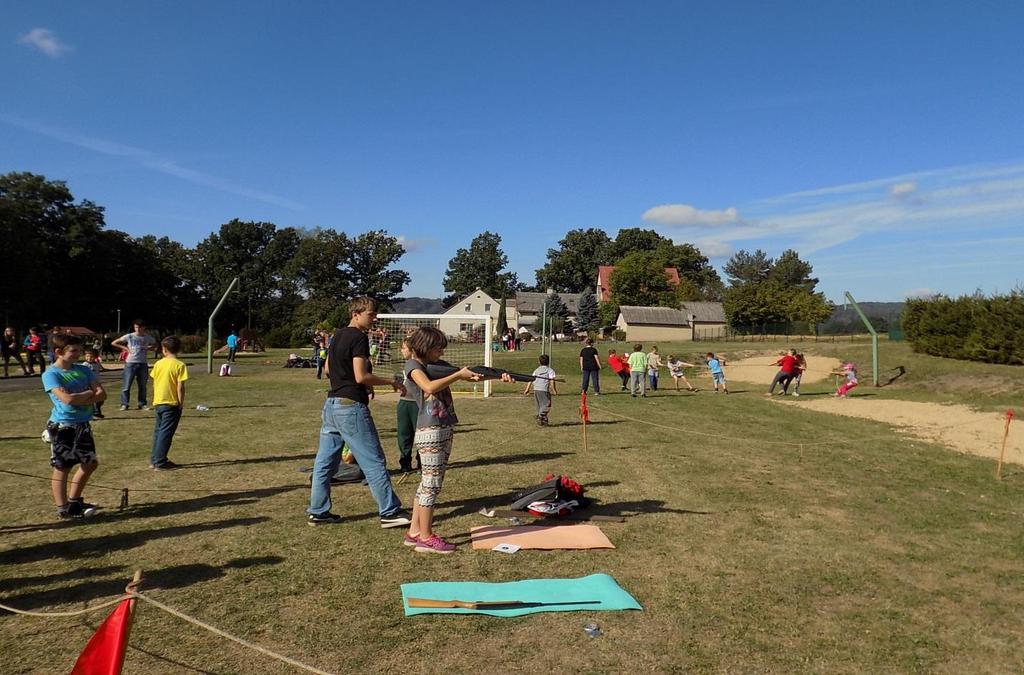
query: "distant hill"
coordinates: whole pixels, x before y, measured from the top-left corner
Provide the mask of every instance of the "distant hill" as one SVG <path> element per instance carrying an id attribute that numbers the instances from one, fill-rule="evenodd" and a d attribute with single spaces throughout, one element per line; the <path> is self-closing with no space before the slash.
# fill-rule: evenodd
<path id="1" fill-rule="evenodd" d="M 904 302 L 857 302 L 861 309 L 878 331 L 883 332 L 888 330 L 890 326 L 899 327 L 899 320 L 905 306 Z M 829 319 L 821 325 L 821 331 L 826 334 L 833 333 L 865 332 L 863 324 L 853 307 L 849 305 L 838 304 Z"/>
<path id="2" fill-rule="evenodd" d="M 396 302 L 394 308 L 393 313 L 404 314 L 440 314 L 445 311 L 441 299 L 437 299 L 416 297 L 409 297 Z"/>

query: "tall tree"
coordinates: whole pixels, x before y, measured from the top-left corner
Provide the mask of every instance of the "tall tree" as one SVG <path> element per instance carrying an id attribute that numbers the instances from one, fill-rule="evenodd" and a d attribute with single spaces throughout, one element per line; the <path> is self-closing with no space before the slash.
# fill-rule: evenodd
<path id="1" fill-rule="evenodd" d="M 22 324 L 46 321 L 68 321 L 75 317 L 81 317 L 91 309 L 79 295 L 66 292 L 71 288 L 88 291 L 84 279 L 95 280 L 98 261 L 89 254 L 104 223 L 103 208 L 85 199 L 77 203 L 64 181 L 48 181 L 43 175 L 13 172 L 0 176 L 0 238 L 9 254 L 4 257 L 4 274 L 0 276 L 0 296 L 4 312 L 9 321 Z"/>
<path id="2" fill-rule="evenodd" d="M 802 260 L 794 249 L 789 249 L 784 252 L 774 261 L 768 274 L 769 278 L 774 279 L 786 286 L 799 287 L 812 292 L 819 280 L 812 277 L 812 264 Z"/>
<path id="3" fill-rule="evenodd" d="M 496 334 L 500 336 L 504 335 L 508 329 L 507 316 L 507 303 L 506 298 L 502 296 L 499 307 L 498 316 L 496 322 Z"/>
<path id="4" fill-rule="evenodd" d="M 558 292 L 571 293 L 578 293 L 588 286 L 592 286 L 599 266 L 612 264 L 614 260 L 612 253 L 612 239 L 602 230 L 594 228 L 570 230 L 559 243 L 559 248 L 547 249 L 547 263 L 536 271 L 537 288 L 542 291 L 549 288 Z"/>
<path id="5" fill-rule="evenodd" d="M 775 262 L 762 250 L 751 253 L 740 251 L 727 263 L 725 270 L 732 283 L 724 298 L 724 307 L 728 323 L 737 328 L 764 329 L 771 325 L 801 322 L 813 327 L 829 318 L 833 305 L 820 293 L 813 292 L 818 279 L 811 277 L 812 265 L 800 259 L 795 250 L 787 250 Z"/>
<path id="6" fill-rule="evenodd" d="M 376 230 L 361 234 L 351 241 L 345 261 L 347 281 L 354 295 L 367 295 L 373 297 L 386 309 L 390 309 L 398 296 L 410 280 L 410 275 L 403 270 L 391 269 L 405 253 L 405 249 L 396 237 L 389 235 L 385 230 Z"/>
<path id="7" fill-rule="evenodd" d="M 685 294 L 693 293 L 696 289 L 691 285 L 686 288 L 673 286 L 665 274 L 666 260 L 653 251 L 636 251 L 627 255 L 617 263 L 610 279 L 611 301 L 618 305 L 659 306 L 678 308 Z"/>
<path id="8" fill-rule="evenodd" d="M 443 303 L 448 307 L 478 288 L 483 290 L 493 297 L 507 296 L 520 289 L 516 274 L 505 270 L 509 260 L 501 248 L 501 236 L 495 233 L 485 231 L 473 239 L 468 249 L 460 248 L 450 260 L 443 280 L 444 290 L 449 294 Z"/>
<path id="9" fill-rule="evenodd" d="M 630 253 L 646 251 L 650 252 L 663 246 L 672 246 L 672 240 L 662 236 L 653 230 L 641 228 L 625 228 L 620 230 L 611 246 L 610 259 L 617 261 L 625 257 Z"/>
<path id="10" fill-rule="evenodd" d="M 727 262 L 723 268 L 731 285 L 763 281 L 767 279 L 774 261 L 763 251 L 758 249 L 752 253 L 742 250 L 735 253 Z"/>
<path id="11" fill-rule="evenodd" d="M 219 231 L 210 235 L 196 246 L 198 277 L 202 292 L 211 301 L 220 296 L 233 277 L 238 276 L 240 280 L 239 292 L 228 299 L 224 320 L 241 323 L 250 311 L 256 326 L 266 328 L 278 321 L 282 313 L 278 301 L 282 296 L 282 285 L 286 283 L 285 272 L 287 265 L 298 250 L 300 239 L 298 232 L 293 228 L 278 229 L 273 223 L 233 220 L 220 227 Z"/>
<path id="12" fill-rule="evenodd" d="M 576 323 L 579 329 L 590 331 L 600 328 L 600 320 L 598 310 L 598 302 L 595 294 L 591 288 L 586 287 L 581 294 L 577 304 L 577 318 Z"/>

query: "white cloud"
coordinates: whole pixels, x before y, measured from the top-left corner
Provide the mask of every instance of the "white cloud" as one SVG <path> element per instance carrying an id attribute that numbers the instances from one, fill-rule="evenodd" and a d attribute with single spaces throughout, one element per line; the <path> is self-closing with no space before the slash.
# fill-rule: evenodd
<path id="1" fill-rule="evenodd" d="M 181 166 L 173 160 L 159 156 L 148 150 L 72 133 L 5 115 L 0 115 L 0 121 L 65 143 L 106 155 L 125 158 L 139 165 L 195 184 L 293 210 L 304 210 L 304 205 L 274 194 L 236 184 L 219 177 Z"/>
<path id="2" fill-rule="evenodd" d="M 732 224 L 739 222 L 739 213 L 735 207 L 719 210 L 703 210 L 684 204 L 668 204 L 654 207 L 645 211 L 642 217 L 645 221 L 654 222 L 668 226 L 716 226 Z"/>
<path id="3" fill-rule="evenodd" d="M 398 235 L 396 238 L 399 244 L 403 246 L 406 252 L 413 252 L 427 247 L 433 244 L 434 240 L 430 238 L 411 239 L 403 235 Z"/>
<path id="4" fill-rule="evenodd" d="M 889 195 L 897 199 L 904 199 L 909 197 L 917 191 L 918 185 L 916 181 L 904 181 L 891 185 L 889 188 Z"/>
<path id="5" fill-rule="evenodd" d="M 906 299 L 927 299 L 935 296 L 939 293 L 935 290 L 930 288 L 916 288 L 904 292 L 903 295 Z"/>
<path id="6" fill-rule="evenodd" d="M 695 244 L 702 254 L 710 258 L 720 258 L 730 256 L 734 253 L 735 249 L 731 243 L 723 241 L 700 241 Z"/>
<path id="7" fill-rule="evenodd" d="M 45 28 L 35 28 L 18 38 L 18 43 L 35 49 L 52 58 L 57 58 L 66 53 L 72 50 L 71 46 L 61 41 L 53 31 Z"/>

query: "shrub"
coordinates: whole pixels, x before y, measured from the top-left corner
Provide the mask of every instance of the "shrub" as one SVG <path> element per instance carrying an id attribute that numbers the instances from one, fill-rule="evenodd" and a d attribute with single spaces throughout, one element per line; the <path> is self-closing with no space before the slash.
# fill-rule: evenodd
<path id="1" fill-rule="evenodd" d="M 264 339 L 267 347 L 276 348 L 286 348 L 292 346 L 292 332 L 290 328 L 286 326 L 280 326 L 270 330 L 265 334 Z"/>
<path id="2" fill-rule="evenodd" d="M 182 344 L 182 353 L 204 353 L 207 348 L 207 339 L 206 334 L 195 334 L 181 335 L 180 337 Z M 223 341 L 215 339 L 213 346 L 215 350 L 224 345 Z"/>
<path id="3" fill-rule="evenodd" d="M 1015 291 L 1008 295 L 988 297 L 977 294 L 954 299 L 944 296 L 928 299 L 908 300 L 902 319 L 902 327 L 914 350 L 935 356 L 1002 364 L 1024 365 L 1024 293 Z"/>

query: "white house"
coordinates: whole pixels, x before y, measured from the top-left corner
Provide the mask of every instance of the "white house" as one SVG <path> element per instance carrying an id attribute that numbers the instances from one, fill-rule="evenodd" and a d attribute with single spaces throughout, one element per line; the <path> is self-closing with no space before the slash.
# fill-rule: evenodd
<path id="1" fill-rule="evenodd" d="M 488 315 L 496 322 L 500 306 L 500 300 L 496 300 L 479 288 L 463 298 L 446 310 L 439 322 L 439 329 L 449 337 L 468 337 L 471 332 L 476 329 L 483 330 L 482 322 L 471 322 L 457 317 L 467 315 Z M 444 318 L 450 315 L 454 318 Z M 508 314 L 508 307 L 505 312 Z"/>

